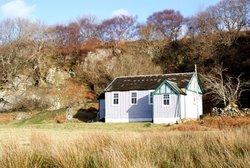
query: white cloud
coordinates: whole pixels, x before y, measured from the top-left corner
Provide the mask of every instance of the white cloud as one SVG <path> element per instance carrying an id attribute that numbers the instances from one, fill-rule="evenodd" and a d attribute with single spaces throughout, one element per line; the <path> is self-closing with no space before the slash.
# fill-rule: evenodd
<path id="1" fill-rule="evenodd" d="M 33 11 L 34 11 L 36 6 L 34 5 L 30 5 L 30 6 L 26 4 L 24 0 L 14 0 L 2 5 L 1 7 L 1 11 L 4 17 L 7 18 L 15 18 L 17 17 L 26 18 L 30 17 Z"/>
<path id="2" fill-rule="evenodd" d="M 117 16 L 124 15 L 128 16 L 129 14 L 129 12 L 127 10 L 123 9 L 119 9 L 112 12 L 112 17 Z"/>

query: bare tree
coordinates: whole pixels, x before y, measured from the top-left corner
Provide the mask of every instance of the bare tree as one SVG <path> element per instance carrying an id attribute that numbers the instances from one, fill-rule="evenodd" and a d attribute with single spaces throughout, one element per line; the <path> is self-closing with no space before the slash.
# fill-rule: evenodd
<path id="1" fill-rule="evenodd" d="M 222 28 L 230 32 L 234 32 L 234 31 L 238 32 L 240 31 L 246 26 L 249 19 L 248 16 L 249 12 L 250 2 L 249 0 L 223 0 L 219 2 L 216 7 L 217 9 L 217 14 L 221 20 Z"/>
<path id="2" fill-rule="evenodd" d="M 46 61 L 45 57 L 52 51 L 49 51 L 50 48 L 46 43 L 49 38 L 48 31 L 48 29 L 46 25 L 39 23 L 34 23 L 33 22 L 31 30 L 33 36 L 32 37 L 27 45 L 30 49 L 30 54 L 27 55 L 29 61 L 32 65 L 33 77 L 38 83 L 44 82 L 45 76 L 47 69 Z M 45 51 L 47 50 L 48 52 Z"/>
<path id="3" fill-rule="evenodd" d="M 1 83 L 7 83 L 7 82 L 11 83 L 21 67 L 25 66 L 27 59 L 23 60 L 21 59 L 24 59 L 24 54 L 23 49 L 26 44 L 26 40 L 30 38 L 32 34 L 29 30 L 30 30 L 30 23 L 28 20 L 24 19 L 6 19 L 8 20 L 3 20 L 0 24 L 0 46 L 1 50 L 0 51 L 0 77 Z"/>
<path id="4" fill-rule="evenodd" d="M 212 100 L 217 104 L 223 102 L 224 106 L 233 106 L 238 105 L 240 104 L 239 100 L 243 92 L 248 91 L 250 90 L 250 81 L 245 81 L 241 80 L 242 74 L 241 74 L 236 77 L 232 77 L 224 74 L 228 70 L 221 65 L 218 66 L 214 67 L 209 74 L 205 75 L 203 75 L 203 80 L 204 78 L 206 88 L 208 92 L 206 93 L 212 96 Z"/>
<path id="5" fill-rule="evenodd" d="M 181 13 L 178 11 L 170 10 L 166 9 L 166 10 L 161 11 L 153 14 L 147 18 L 147 24 L 153 26 L 155 30 L 156 31 L 161 34 L 161 35 L 164 39 L 168 39 L 173 41 L 177 39 L 181 30 L 181 28 L 185 20 Z"/>
<path id="6" fill-rule="evenodd" d="M 119 42 L 133 39 L 135 36 L 137 32 L 137 17 L 122 15 L 118 16 L 116 16 L 110 19 L 105 20 L 101 23 L 100 27 L 102 31 L 103 35 L 103 41 L 117 41 Z"/>
<path id="7" fill-rule="evenodd" d="M 189 31 L 188 30 L 189 35 L 194 36 L 205 35 L 209 35 L 215 32 L 219 31 L 219 27 L 220 23 L 219 19 L 215 14 L 215 8 L 213 7 L 211 7 L 204 11 L 199 12 L 188 20 L 187 24 Z"/>
<path id="8" fill-rule="evenodd" d="M 28 38 L 32 36 L 32 32 L 30 30 L 31 26 L 31 22 L 30 21 L 26 19 L 17 18 L 15 19 L 7 19 L 0 22 L 0 44 L 7 44 L 13 41 L 20 41 Z"/>
<path id="9" fill-rule="evenodd" d="M 79 26 L 80 30 L 80 34 L 82 39 L 81 40 L 82 42 L 86 42 L 86 41 L 95 39 L 96 40 L 100 40 L 101 36 L 100 30 L 99 29 L 99 25 L 95 22 L 97 22 L 97 17 L 90 15 L 91 16 L 86 16 L 79 18 L 77 22 Z"/>
<path id="10" fill-rule="evenodd" d="M 22 64 L 19 57 L 16 55 L 17 51 L 12 45 L 12 48 L 9 44 L 8 46 L 4 45 L 6 46 L 0 46 L 0 84 L 4 84 L 8 82 L 12 82 L 12 81 L 14 77 L 17 73 L 18 67 L 17 65 L 22 66 Z"/>
<path id="11" fill-rule="evenodd" d="M 11 20 L 9 19 L 1 22 L 0 25 L 0 31 L 2 35 L 0 38 L 1 48 L 0 53 L 0 80 L 4 83 L 11 83 L 13 79 L 17 76 L 17 74 L 23 73 L 23 69 L 26 69 L 26 72 L 31 71 L 31 73 L 26 73 L 29 74 L 35 73 L 36 78 L 41 79 L 41 72 L 43 64 L 42 61 L 42 56 L 45 54 L 41 51 L 44 49 L 45 42 L 48 38 L 46 35 L 47 27 L 39 23 L 33 23 L 28 20 L 24 19 L 15 19 Z"/>
<path id="12" fill-rule="evenodd" d="M 155 31 L 155 29 L 153 25 L 145 24 L 141 24 L 139 25 L 138 26 L 138 33 L 139 37 L 141 40 L 145 40 L 149 41 L 150 40 L 155 40 L 160 39 L 163 37 L 158 33 L 160 32 Z"/>
<path id="13" fill-rule="evenodd" d="M 231 46 L 232 43 L 236 40 L 239 35 L 239 32 L 243 30 L 247 27 L 249 20 L 250 0 L 221 0 L 217 5 L 211 6 L 205 10 L 198 13 L 190 19 L 188 24 L 189 32 L 188 30 L 189 35 L 208 35 L 213 34 L 218 36 L 217 39 L 219 39 L 223 45 L 227 46 Z"/>

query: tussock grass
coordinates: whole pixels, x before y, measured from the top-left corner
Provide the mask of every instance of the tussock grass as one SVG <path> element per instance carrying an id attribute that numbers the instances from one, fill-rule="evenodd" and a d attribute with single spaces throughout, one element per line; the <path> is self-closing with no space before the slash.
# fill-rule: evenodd
<path id="1" fill-rule="evenodd" d="M 38 132 L 31 132 L 30 145 L 21 145 L 12 137 L 0 143 L 1 147 L 0 160 L 0 167 L 20 167 L 61 167 L 65 168 L 82 167 L 113 167 L 117 168 L 124 167 L 141 167 L 145 168 L 158 167 L 244 167 L 250 167 L 250 127 L 242 127 L 242 128 L 220 131 L 207 131 L 185 132 L 174 131 L 164 132 L 159 130 L 154 132 L 116 132 L 116 133 L 100 131 L 62 137 L 51 134 Z"/>
<path id="2" fill-rule="evenodd" d="M 170 130 L 179 131 L 203 131 L 216 130 L 220 130 L 236 128 L 244 127 L 245 126 L 250 125 L 250 117 L 235 117 L 223 116 L 220 116 L 216 117 L 205 117 L 204 119 L 197 121 L 188 121 L 184 123 L 180 124 L 170 128 Z"/>
<path id="3" fill-rule="evenodd" d="M 243 126 L 250 125 L 250 117 L 242 117 L 238 116 L 234 117 L 226 116 L 218 116 L 216 117 L 208 117 L 201 121 L 200 123 L 208 127 L 220 129 L 233 128 L 241 127 Z"/>

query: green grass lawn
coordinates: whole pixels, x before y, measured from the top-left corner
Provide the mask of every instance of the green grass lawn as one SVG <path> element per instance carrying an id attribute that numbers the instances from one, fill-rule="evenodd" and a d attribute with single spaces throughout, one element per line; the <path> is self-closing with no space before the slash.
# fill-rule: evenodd
<path id="1" fill-rule="evenodd" d="M 65 117 L 66 115 L 66 109 L 59 109 L 61 110 L 51 111 L 45 111 L 37 112 L 31 115 L 29 118 L 17 121 L 18 120 L 14 120 L 6 124 L 0 124 L 0 128 L 27 128 L 50 129 L 63 129 L 88 131 L 91 130 L 102 131 L 102 130 L 110 132 L 111 131 L 148 131 L 156 129 L 166 128 L 168 126 L 165 124 L 154 124 L 147 122 L 124 123 L 114 123 L 92 122 L 82 122 L 82 120 L 91 121 L 96 119 L 96 116 L 91 113 L 80 113 L 80 114 L 76 112 L 78 110 L 74 109 L 73 110 L 73 116 L 77 116 L 77 118 L 73 118 L 72 121 L 66 121 Z"/>

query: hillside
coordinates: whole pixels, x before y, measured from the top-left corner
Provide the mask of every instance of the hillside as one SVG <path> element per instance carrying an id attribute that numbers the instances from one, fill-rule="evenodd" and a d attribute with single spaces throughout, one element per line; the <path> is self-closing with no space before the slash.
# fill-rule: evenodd
<path id="1" fill-rule="evenodd" d="M 63 65 L 55 56 L 47 56 L 43 58 L 44 64 L 48 67 L 43 69 L 42 79 L 37 83 L 32 76 L 34 73 L 25 66 L 20 68 L 18 73 L 6 87 L 6 83 L 2 83 L 2 89 L 0 93 L 1 100 L 0 105 L 1 112 L 5 109 L 24 110 L 42 109 L 45 108 L 54 110 L 66 107 L 70 105 L 85 104 L 88 102 L 95 102 L 98 94 L 114 77 L 122 75 L 131 75 L 159 73 L 188 72 L 194 70 L 194 64 L 197 64 L 199 73 L 206 74 L 215 65 L 223 62 L 224 67 L 228 68 L 228 74 L 234 76 L 244 72 L 243 79 L 249 79 L 250 57 L 249 58 L 250 48 L 250 32 L 244 32 L 233 45 L 229 47 L 223 46 L 218 47 L 213 55 L 206 57 L 200 51 L 200 45 L 198 39 L 186 38 L 174 43 L 166 41 L 140 41 L 120 43 L 114 48 L 111 44 L 107 43 L 92 42 L 84 44 L 79 48 L 85 52 L 84 59 L 75 57 L 66 56 Z M 241 100 L 242 106 L 249 107 L 249 93 L 245 93 Z M 16 100 L 17 96 L 19 100 Z"/>

